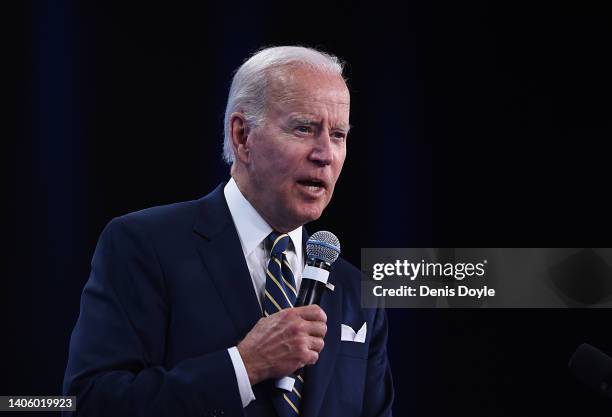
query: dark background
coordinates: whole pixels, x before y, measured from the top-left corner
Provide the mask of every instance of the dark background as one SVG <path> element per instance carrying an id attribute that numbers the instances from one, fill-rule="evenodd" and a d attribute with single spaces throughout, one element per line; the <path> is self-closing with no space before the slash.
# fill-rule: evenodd
<path id="1" fill-rule="evenodd" d="M 344 256 L 358 265 L 360 247 L 612 247 L 612 204 L 609 198 L 610 84 L 610 15 L 595 3 L 407 2 L 294 2 L 169 3 L 163 6 L 132 2 L 23 1 L 3 17 L 17 28 L 9 31 L 9 62 L 16 67 L 15 81 L 18 136 L 5 136 L 7 192 L 4 230 L 8 247 L 2 291 L 2 355 L 0 362 L 0 394 L 60 395 L 70 333 L 78 315 L 80 293 L 88 275 L 90 260 L 101 228 L 113 217 L 150 206 L 201 197 L 229 175 L 221 160 L 222 118 L 232 71 L 252 52 L 264 45 L 301 44 L 325 49 L 345 59 L 352 96 L 351 122 L 355 127 L 349 138 L 347 161 L 333 201 L 323 217 L 309 230 L 332 229 L 344 243 Z M 579 343 L 587 341 L 612 355 L 611 311 L 578 309 L 566 310 L 390 310 L 390 355 L 397 393 L 396 416 L 609 416 L 610 405 L 577 384 L 566 370 L 567 359 Z"/>

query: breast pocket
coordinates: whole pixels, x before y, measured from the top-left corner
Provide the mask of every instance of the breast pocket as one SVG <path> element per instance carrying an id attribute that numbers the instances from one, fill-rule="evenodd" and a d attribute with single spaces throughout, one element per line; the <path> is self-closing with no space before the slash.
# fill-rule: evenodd
<path id="1" fill-rule="evenodd" d="M 341 335 L 340 354 L 343 355 L 352 357 L 365 359 L 368 355 L 369 338 L 367 321 L 360 320 L 345 324 L 341 324 Z"/>
<path id="2" fill-rule="evenodd" d="M 363 359 L 367 359 L 368 355 L 368 343 L 362 343 L 346 341 L 341 341 L 339 353 L 340 355 L 347 356 L 354 358 Z"/>

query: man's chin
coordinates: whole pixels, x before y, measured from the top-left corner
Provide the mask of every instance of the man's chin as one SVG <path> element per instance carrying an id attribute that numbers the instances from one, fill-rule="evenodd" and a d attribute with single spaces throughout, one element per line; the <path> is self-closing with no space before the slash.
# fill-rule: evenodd
<path id="1" fill-rule="evenodd" d="M 301 221 L 302 225 L 319 219 L 323 213 L 323 209 L 319 207 L 315 208 L 313 207 L 311 210 L 307 209 L 301 211 L 300 216 Z"/>
<path id="2" fill-rule="evenodd" d="M 286 220 L 293 226 L 291 230 L 308 223 L 319 219 L 323 213 L 328 203 L 324 201 L 315 201 L 293 200 L 291 204 L 287 205 L 284 212 Z"/>

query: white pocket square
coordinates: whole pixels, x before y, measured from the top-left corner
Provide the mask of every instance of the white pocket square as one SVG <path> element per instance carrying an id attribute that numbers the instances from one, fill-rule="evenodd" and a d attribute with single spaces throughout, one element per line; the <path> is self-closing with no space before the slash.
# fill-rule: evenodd
<path id="1" fill-rule="evenodd" d="M 357 333 L 349 326 L 341 323 L 341 341 L 347 341 L 351 342 L 364 343 L 366 338 L 367 328 L 366 321 L 364 323 Z"/>

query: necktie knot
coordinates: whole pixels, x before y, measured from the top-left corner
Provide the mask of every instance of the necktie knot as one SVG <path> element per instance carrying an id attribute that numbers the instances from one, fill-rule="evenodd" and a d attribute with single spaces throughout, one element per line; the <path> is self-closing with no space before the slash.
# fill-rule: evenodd
<path id="1" fill-rule="evenodd" d="M 269 244 L 271 256 L 278 258 L 282 257 L 282 253 L 286 251 L 288 247 L 289 243 L 289 236 L 286 234 L 284 234 L 274 231 L 267 237 Z"/>

